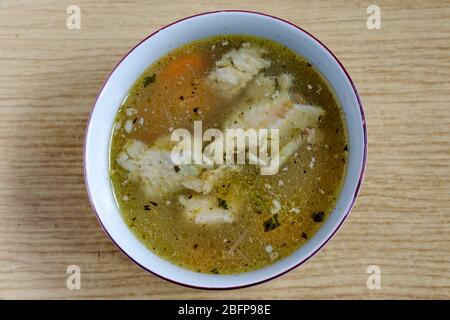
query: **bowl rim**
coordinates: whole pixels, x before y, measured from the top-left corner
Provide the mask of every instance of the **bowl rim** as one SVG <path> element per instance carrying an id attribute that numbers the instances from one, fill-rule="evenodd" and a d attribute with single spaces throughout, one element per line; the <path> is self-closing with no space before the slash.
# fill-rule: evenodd
<path id="1" fill-rule="evenodd" d="M 127 258 L 146 271 L 166 281 L 182 286 L 195 289 L 212 290 L 226 290 L 239 289 L 258 285 L 269 281 L 279 277 L 295 269 L 306 262 L 324 247 L 334 236 L 346 220 L 354 205 L 359 194 L 364 177 L 367 164 L 368 148 L 367 126 L 364 108 L 354 82 L 344 66 L 332 51 L 316 37 L 302 28 L 287 20 L 265 13 L 249 10 L 227 9 L 225 10 L 219 10 L 203 12 L 179 19 L 171 23 L 166 25 L 151 33 L 137 43 L 123 55 L 119 61 L 107 76 L 99 90 L 91 109 L 85 128 L 83 152 L 83 169 L 85 185 L 91 207 L 91 209 L 94 213 L 103 230 L 114 244 Z M 352 87 L 354 93 L 360 110 L 364 144 L 363 157 L 357 185 L 355 191 L 344 215 L 339 223 L 323 242 L 309 255 L 290 268 L 283 270 L 276 274 L 258 281 L 241 285 L 218 287 L 199 286 L 174 280 L 161 275 L 155 271 L 150 269 L 138 262 L 125 251 L 111 236 L 101 220 L 93 203 L 87 179 L 87 169 L 86 156 L 87 150 L 86 145 L 89 127 L 94 109 L 97 104 L 100 95 L 111 76 L 118 67 L 128 56 L 133 51 L 144 42 L 159 32 L 177 23 L 197 17 L 218 13 L 243 13 L 264 16 L 290 25 L 314 40 L 328 52 L 339 66 L 344 73 Z"/>

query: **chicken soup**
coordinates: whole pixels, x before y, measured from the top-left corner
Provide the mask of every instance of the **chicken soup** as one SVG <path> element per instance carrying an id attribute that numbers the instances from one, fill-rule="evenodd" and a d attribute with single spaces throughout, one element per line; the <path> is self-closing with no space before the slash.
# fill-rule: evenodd
<path id="1" fill-rule="evenodd" d="M 175 264 L 199 272 L 218 274 L 232 274 L 258 269 L 284 258 L 308 241 L 320 227 L 334 207 L 346 169 L 347 145 L 346 130 L 339 105 L 331 89 L 315 67 L 288 48 L 267 39 L 237 35 L 226 35 L 199 40 L 174 50 L 149 67 L 135 83 L 118 111 L 112 134 L 110 152 L 110 175 L 116 200 L 125 221 L 136 236 L 153 252 Z"/>

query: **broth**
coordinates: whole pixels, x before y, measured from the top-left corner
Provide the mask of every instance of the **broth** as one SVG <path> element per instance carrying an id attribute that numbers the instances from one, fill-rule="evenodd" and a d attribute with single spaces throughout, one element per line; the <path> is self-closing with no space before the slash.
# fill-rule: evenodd
<path id="1" fill-rule="evenodd" d="M 115 197 L 124 219 L 136 236 L 152 251 L 173 263 L 198 272 L 228 274 L 254 270 L 268 265 L 289 255 L 311 238 L 334 208 L 346 168 L 347 146 L 346 130 L 338 103 L 331 90 L 315 67 L 286 47 L 269 40 L 241 35 L 225 35 L 199 40 L 174 50 L 149 67 L 135 83 L 118 111 L 111 139 L 110 158 L 110 174 Z M 273 124 L 275 120 L 289 126 L 289 135 L 281 135 L 281 149 L 290 142 L 297 141 L 295 152 L 289 152 L 275 175 L 261 175 L 258 165 L 250 164 L 222 167 L 218 170 L 192 167 L 196 165 L 167 165 L 166 149 L 168 144 L 167 139 L 176 128 L 185 128 L 192 131 L 194 121 L 202 120 L 203 130 L 210 128 L 223 129 L 224 124 Z M 292 128 L 296 124 L 286 122 L 291 114 L 298 116 L 298 110 L 316 119 L 303 128 Z M 258 93 L 261 87 L 273 88 L 270 97 L 252 95 L 252 85 Z M 209 188 L 205 182 L 212 174 L 221 171 Z"/>

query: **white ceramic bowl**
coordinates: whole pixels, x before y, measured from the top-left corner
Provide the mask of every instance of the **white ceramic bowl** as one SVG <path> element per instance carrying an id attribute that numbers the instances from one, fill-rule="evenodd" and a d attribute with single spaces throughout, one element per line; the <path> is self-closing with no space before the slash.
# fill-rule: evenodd
<path id="1" fill-rule="evenodd" d="M 363 109 L 353 82 L 340 62 L 321 42 L 302 29 L 286 21 L 260 13 L 239 11 L 221 11 L 201 14 L 178 21 L 150 35 L 124 56 L 105 82 L 97 98 L 90 117 L 86 131 L 84 160 L 86 185 L 92 205 L 103 228 L 117 246 L 132 260 L 145 269 L 160 277 L 176 283 L 197 288 L 220 289 L 237 288 L 257 284 L 276 277 L 293 269 L 307 260 L 322 248 L 332 237 L 348 215 L 355 201 L 362 181 L 367 155 L 367 135 Z M 131 86 L 144 70 L 158 59 L 177 47 L 194 40 L 221 34 L 247 34 L 271 39 L 288 47 L 304 57 L 319 70 L 331 85 L 343 109 L 349 137 L 349 163 L 344 185 L 335 208 L 318 232 L 304 245 L 289 256 L 271 265 L 255 271 L 232 275 L 217 275 L 197 273 L 177 266 L 161 258 L 150 251 L 137 239 L 124 222 L 114 199 L 108 171 L 108 160 L 111 131 L 116 113 Z"/>

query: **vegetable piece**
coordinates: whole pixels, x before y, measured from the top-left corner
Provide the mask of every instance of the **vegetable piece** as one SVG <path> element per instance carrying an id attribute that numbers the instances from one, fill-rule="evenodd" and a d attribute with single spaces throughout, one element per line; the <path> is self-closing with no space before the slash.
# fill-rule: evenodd
<path id="1" fill-rule="evenodd" d="M 227 210 L 229 209 L 228 205 L 226 201 L 226 200 L 223 199 L 219 197 L 218 200 L 218 205 L 219 207 L 224 209 Z"/>
<path id="2" fill-rule="evenodd" d="M 268 213 L 270 212 L 270 209 L 266 202 L 262 197 L 262 196 L 257 193 L 254 198 L 253 203 L 255 207 L 256 211 L 257 214 Z"/>
<path id="3" fill-rule="evenodd" d="M 192 72 L 197 73 L 205 68 L 206 65 L 204 57 L 198 53 L 190 53 L 192 54 L 181 55 L 176 58 L 169 63 L 167 65 L 161 72 L 161 77 L 164 77 L 166 79 L 170 79 L 179 78 L 185 76 L 187 73 Z"/>
<path id="4" fill-rule="evenodd" d="M 218 269 L 217 268 L 213 268 L 210 272 L 214 274 L 219 274 L 220 273 Z"/>
<path id="5" fill-rule="evenodd" d="M 265 221 L 263 225 L 265 233 L 273 230 L 280 226 L 280 224 L 278 220 L 278 214 L 273 214 L 269 219 Z"/>
<path id="6" fill-rule="evenodd" d="M 161 66 L 157 72 L 157 81 L 151 86 L 155 93 L 151 102 L 152 106 L 168 105 L 167 113 L 174 119 L 184 119 L 186 116 L 186 110 L 192 111 L 194 107 L 203 107 L 213 105 L 216 97 L 214 89 L 209 87 L 204 80 L 206 72 L 210 65 L 210 57 L 201 51 L 188 53 L 182 52 L 171 58 L 166 60 L 165 64 Z M 172 124 L 169 118 L 167 125 L 171 126 Z"/>
<path id="7" fill-rule="evenodd" d="M 155 82 L 156 80 L 156 74 L 152 74 L 154 75 L 144 77 L 143 84 L 144 87 L 146 87 L 150 84 Z"/>
<path id="8" fill-rule="evenodd" d="M 312 218 L 314 222 L 322 222 L 324 218 L 324 214 L 325 215 L 323 211 L 319 211 L 321 212 L 316 212 L 312 213 L 311 218 Z"/>

